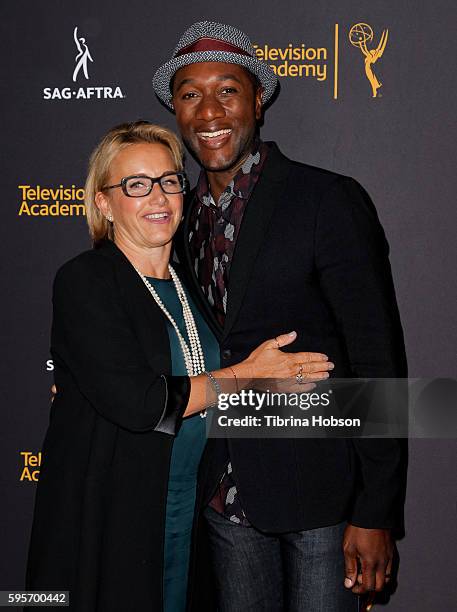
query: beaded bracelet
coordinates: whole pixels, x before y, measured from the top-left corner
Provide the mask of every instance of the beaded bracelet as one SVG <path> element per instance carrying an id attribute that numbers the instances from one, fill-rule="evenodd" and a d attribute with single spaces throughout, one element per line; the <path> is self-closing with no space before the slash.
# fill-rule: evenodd
<path id="1" fill-rule="evenodd" d="M 218 399 L 220 394 L 222 393 L 221 388 L 218 382 L 215 378 L 212 373 L 208 371 L 204 371 L 203 374 L 205 374 L 208 378 L 214 389 L 216 394 L 216 402 L 210 405 L 209 407 L 216 407 L 218 403 Z"/>

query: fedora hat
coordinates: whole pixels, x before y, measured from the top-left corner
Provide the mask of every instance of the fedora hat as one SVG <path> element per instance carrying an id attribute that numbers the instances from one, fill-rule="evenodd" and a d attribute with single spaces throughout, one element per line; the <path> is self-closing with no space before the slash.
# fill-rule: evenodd
<path id="1" fill-rule="evenodd" d="M 196 63 L 207 62 L 220 62 L 237 64 L 245 68 L 256 76 L 263 88 L 262 105 L 269 101 L 275 90 L 278 80 L 273 70 L 268 65 L 257 58 L 253 47 L 247 35 L 233 26 L 207 21 L 194 23 L 186 30 L 180 39 L 174 51 L 171 59 L 157 69 L 153 78 L 153 87 L 156 94 L 163 103 L 171 109 L 173 109 L 170 85 L 175 72 L 185 66 Z"/>

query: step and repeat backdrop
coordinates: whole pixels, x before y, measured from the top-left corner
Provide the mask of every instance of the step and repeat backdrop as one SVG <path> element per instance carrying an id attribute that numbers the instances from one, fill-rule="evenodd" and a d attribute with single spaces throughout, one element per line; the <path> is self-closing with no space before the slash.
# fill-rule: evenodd
<path id="1" fill-rule="evenodd" d="M 263 140 L 275 140 L 289 157 L 357 178 L 372 196 L 391 246 L 391 259 L 412 377 L 457 377 L 456 350 L 457 343 L 455 266 L 457 259 L 455 232 L 457 221 L 455 156 L 453 157 L 456 88 L 453 46 L 456 13 L 454 1 L 402 0 L 398 2 L 346 0 L 307 2 L 193 0 L 189 3 L 136 0 L 91 2 L 14 0 L 1 8 L 3 135 L 1 233 L 3 370 L 0 430 L 0 590 L 22 588 L 34 498 L 41 462 L 40 448 L 48 422 L 53 369 L 49 348 L 52 279 L 59 265 L 89 246 L 82 192 L 89 153 L 107 129 L 120 122 L 143 118 L 175 128 L 174 117 L 155 98 L 151 83 L 155 68 L 169 57 L 182 32 L 193 22 L 207 19 L 236 25 L 249 34 L 259 57 L 272 66 L 280 80 L 280 95 L 267 111 L 262 129 Z M 385 605 L 390 611 L 456 609 L 457 589 L 455 582 L 457 457 L 455 440 L 411 440 L 406 515 L 406 535 L 398 544 L 401 559 L 397 589 Z M 190 158 L 186 167 L 193 183 L 199 170 Z"/>

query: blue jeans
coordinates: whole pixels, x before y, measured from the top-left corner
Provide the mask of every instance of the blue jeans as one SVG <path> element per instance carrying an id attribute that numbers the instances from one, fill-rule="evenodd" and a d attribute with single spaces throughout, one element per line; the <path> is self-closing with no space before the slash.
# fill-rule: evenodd
<path id="1" fill-rule="evenodd" d="M 240 526 L 220 515 L 208 506 L 204 513 L 208 528 L 212 561 L 216 581 L 218 612 L 359 612 L 359 598 L 343 586 L 344 576 L 344 560 L 342 548 L 342 538 L 346 523 L 341 523 L 333 526 L 283 534 L 265 534 L 252 527 Z"/>

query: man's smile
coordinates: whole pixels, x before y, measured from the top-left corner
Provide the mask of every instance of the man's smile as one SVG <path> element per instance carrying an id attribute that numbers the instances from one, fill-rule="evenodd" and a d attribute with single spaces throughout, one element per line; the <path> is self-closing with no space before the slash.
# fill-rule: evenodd
<path id="1" fill-rule="evenodd" d="M 232 133 L 232 129 L 228 128 L 224 129 L 209 131 L 200 131 L 196 133 L 199 140 L 206 146 L 210 148 L 218 148 L 226 143 L 229 139 Z"/>

